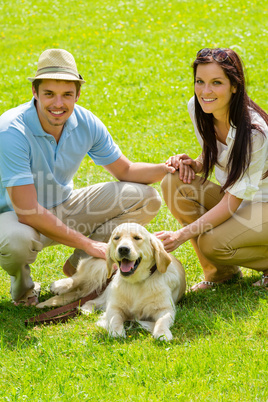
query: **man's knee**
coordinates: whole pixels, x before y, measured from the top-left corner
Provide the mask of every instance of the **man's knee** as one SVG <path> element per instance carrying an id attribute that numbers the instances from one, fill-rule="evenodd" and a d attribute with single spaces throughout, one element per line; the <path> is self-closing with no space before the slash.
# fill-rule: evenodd
<path id="1" fill-rule="evenodd" d="M 140 184 L 135 183 L 129 193 L 129 197 L 128 199 L 130 211 L 132 210 L 135 214 L 135 218 L 137 221 L 141 221 L 142 224 L 150 222 L 157 214 L 161 206 L 162 201 L 160 196 L 156 189 L 148 185 Z M 133 194 L 133 197 L 131 201 L 131 194 Z"/>
<path id="2" fill-rule="evenodd" d="M 116 182 L 119 190 L 118 194 L 120 207 L 123 211 L 129 209 L 142 210 L 145 212 L 153 213 L 155 216 L 159 210 L 161 206 L 161 198 L 159 194 L 156 189 L 148 185 L 139 183 L 129 182 Z"/>
<path id="3" fill-rule="evenodd" d="M 146 210 L 154 216 L 157 214 L 161 206 L 162 202 L 161 198 L 157 190 L 152 187 L 148 186 L 146 186 L 146 193 L 144 197 L 146 205 Z"/>
<path id="4" fill-rule="evenodd" d="M 6 230 L 4 236 L 2 232 L 0 243 L 0 264 L 3 268 L 7 265 L 19 263 L 32 263 L 35 259 L 38 253 L 42 248 L 42 244 L 40 241 L 40 237 L 39 233 L 29 226 L 25 225 L 17 225 L 15 230 Z"/>

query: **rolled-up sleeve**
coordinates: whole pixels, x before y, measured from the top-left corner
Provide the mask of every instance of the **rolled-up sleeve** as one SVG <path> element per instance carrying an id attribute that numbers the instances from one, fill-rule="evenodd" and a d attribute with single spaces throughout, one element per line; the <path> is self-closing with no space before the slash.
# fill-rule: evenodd
<path id="1" fill-rule="evenodd" d="M 267 133 L 263 134 L 256 130 L 253 130 L 252 135 L 252 144 L 251 161 L 249 166 L 241 178 L 232 186 L 225 191 L 227 191 L 238 198 L 251 201 L 253 200 L 255 195 L 259 190 L 263 175 L 267 169 L 268 146 Z"/>

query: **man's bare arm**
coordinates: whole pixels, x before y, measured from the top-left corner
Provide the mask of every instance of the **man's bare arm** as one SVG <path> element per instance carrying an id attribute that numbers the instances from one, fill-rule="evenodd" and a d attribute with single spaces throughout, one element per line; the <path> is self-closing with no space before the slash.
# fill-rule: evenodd
<path id="1" fill-rule="evenodd" d="M 130 161 L 123 155 L 113 163 L 108 165 L 104 166 L 106 170 L 110 172 L 114 177 L 121 181 L 135 182 L 138 183 L 149 184 L 157 182 L 162 180 L 167 173 L 174 173 L 176 169 L 172 166 L 168 166 L 164 163 L 158 164 L 153 164 L 149 163 L 139 162 L 134 163 Z"/>
<path id="2" fill-rule="evenodd" d="M 90 255 L 101 258 L 105 258 L 106 244 L 101 242 L 97 242 L 92 240 L 80 233 L 68 227 L 64 223 L 45 208 L 40 205 L 37 201 L 37 195 L 36 190 L 33 184 L 30 185 L 18 186 L 7 188 L 8 193 L 15 211 L 18 217 L 19 222 L 28 225 L 32 227 L 47 237 L 57 242 L 74 248 L 78 248 L 83 250 Z"/>

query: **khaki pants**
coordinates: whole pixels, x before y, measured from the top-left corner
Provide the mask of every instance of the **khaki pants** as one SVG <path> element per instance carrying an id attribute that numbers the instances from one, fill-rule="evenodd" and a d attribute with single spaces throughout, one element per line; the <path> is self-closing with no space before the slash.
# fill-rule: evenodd
<path id="1" fill-rule="evenodd" d="M 268 203 L 250 203 L 238 209 L 234 215 L 222 224 L 203 234 L 190 240 L 196 252 L 204 272 L 205 280 L 212 281 L 219 281 L 229 277 L 238 272 L 238 266 L 241 266 L 253 269 L 257 271 L 266 271 L 268 268 Z M 220 186 L 209 181 L 203 182 L 199 176 L 189 184 L 183 183 L 179 178 L 179 174 L 177 171 L 174 175 L 170 174 L 166 175 L 161 184 L 164 199 L 173 216 L 184 226 L 190 224 L 216 205 L 222 198 L 224 194 L 221 190 Z"/>
<path id="2" fill-rule="evenodd" d="M 99 183 L 82 189 L 74 190 L 70 197 L 62 204 L 49 210 L 55 215 L 67 226 L 97 241 L 107 242 L 113 229 L 121 223 L 126 222 L 136 222 L 143 225 L 149 223 L 156 215 L 161 205 L 161 198 L 155 189 L 147 185 L 123 182 Z M 0 265 L 11 277 L 11 296 L 15 301 L 20 299 L 28 289 L 32 288 L 34 284 L 31 278 L 29 265 L 35 261 L 38 253 L 45 247 L 58 244 L 52 240 L 44 236 L 30 226 L 19 223 L 16 213 L 12 211 L 0 214 Z M 70 259 L 71 264 L 76 267 L 79 259 L 87 257 L 86 253 L 76 249 Z"/>

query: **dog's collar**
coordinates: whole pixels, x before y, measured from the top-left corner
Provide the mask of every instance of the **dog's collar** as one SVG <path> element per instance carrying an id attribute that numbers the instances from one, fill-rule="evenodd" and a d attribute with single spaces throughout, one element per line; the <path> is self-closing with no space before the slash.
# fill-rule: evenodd
<path id="1" fill-rule="evenodd" d="M 153 275 L 154 273 L 157 269 L 156 263 L 150 270 L 150 275 Z"/>

